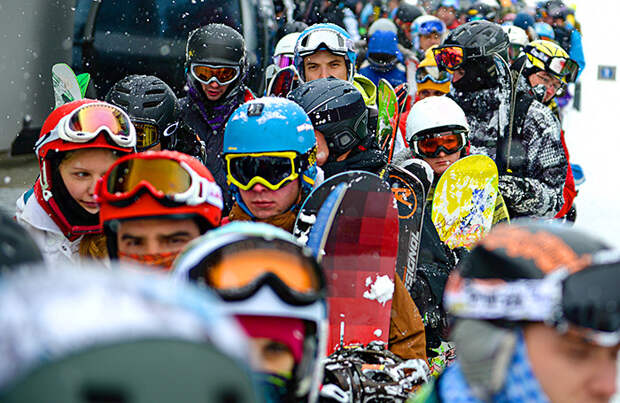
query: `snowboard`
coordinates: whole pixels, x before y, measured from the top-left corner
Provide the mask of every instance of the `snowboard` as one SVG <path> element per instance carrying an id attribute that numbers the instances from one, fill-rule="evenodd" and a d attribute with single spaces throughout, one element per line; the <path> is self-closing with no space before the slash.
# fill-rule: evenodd
<path id="1" fill-rule="evenodd" d="M 288 66 L 281 69 L 276 72 L 269 83 L 267 91 L 267 96 L 286 97 L 290 91 L 294 89 L 297 83 L 296 78 L 297 72 L 294 66 Z"/>
<path id="2" fill-rule="evenodd" d="M 384 177 L 388 182 L 397 202 L 399 222 L 398 252 L 396 266 L 396 272 L 401 278 L 406 288 L 413 297 L 413 289 L 418 259 L 427 190 L 422 181 L 409 171 L 401 167 L 389 164 L 385 172 Z"/>
<path id="3" fill-rule="evenodd" d="M 432 207 L 432 220 L 442 241 L 451 248 L 464 247 L 471 249 L 475 243 L 484 237 L 491 229 L 495 207 L 495 203 L 498 196 L 498 170 L 493 159 L 483 155 L 471 155 L 457 161 L 444 172 L 438 182 L 433 196 Z"/>
<path id="4" fill-rule="evenodd" d="M 58 63 L 52 66 L 52 79 L 54 94 L 56 108 L 66 103 L 79 99 L 83 99 L 90 80 L 90 74 L 84 73 L 76 76 L 71 67 L 64 63 Z"/>
<path id="5" fill-rule="evenodd" d="M 294 233 L 303 239 L 307 237 L 309 246 L 321 262 L 326 274 L 328 290 L 329 320 L 328 355 L 342 347 L 367 344 L 373 341 L 388 343 L 392 296 L 394 289 L 394 278 L 398 247 L 398 211 L 393 194 L 388 184 L 375 174 L 359 171 L 351 171 L 334 176 L 323 183 L 310 194 L 302 206 L 295 225 Z"/>
<path id="6" fill-rule="evenodd" d="M 399 114 L 399 108 L 398 99 L 394 90 L 390 83 L 384 79 L 380 79 L 377 91 L 377 106 L 378 110 L 377 133 L 377 138 L 380 146 L 390 161 L 393 154 L 394 148 L 396 142 L 397 126 Z"/>

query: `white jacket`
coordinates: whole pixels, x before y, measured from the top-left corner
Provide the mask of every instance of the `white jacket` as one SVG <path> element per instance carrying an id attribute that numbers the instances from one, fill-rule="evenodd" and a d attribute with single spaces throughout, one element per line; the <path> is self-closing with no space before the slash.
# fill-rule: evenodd
<path id="1" fill-rule="evenodd" d="M 33 238 L 39 247 L 45 262 L 55 268 L 59 268 L 69 263 L 79 263 L 81 259 L 78 252 L 80 243 L 82 236 L 74 241 L 67 239 L 60 229 L 38 202 L 35 195 L 32 193 L 26 202 L 24 195 L 20 196 L 16 202 L 16 219 L 29 233 Z"/>

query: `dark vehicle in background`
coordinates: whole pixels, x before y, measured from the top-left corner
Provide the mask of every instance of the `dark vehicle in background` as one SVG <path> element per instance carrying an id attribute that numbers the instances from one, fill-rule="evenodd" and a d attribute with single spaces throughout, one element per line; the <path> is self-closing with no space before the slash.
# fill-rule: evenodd
<path id="1" fill-rule="evenodd" d="M 271 40 L 275 25 L 272 1 L 262 0 L 76 0 L 73 51 L 73 68 L 76 73 L 90 72 L 95 89 L 89 89 L 88 96 L 102 98 L 114 83 L 128 74 L 154 74 L 172 86 L 178 96 L 184 96 L 185 79 L 184 75 L 185 47 L 189 32 L 198 27 L 211 23 L 223 23 L 237 29 L 246 39 L 250 69 L 247 83 L 253 91 L 261 95 L 264 91 L 263 72 L 270 61 L 272 46 Z"/>

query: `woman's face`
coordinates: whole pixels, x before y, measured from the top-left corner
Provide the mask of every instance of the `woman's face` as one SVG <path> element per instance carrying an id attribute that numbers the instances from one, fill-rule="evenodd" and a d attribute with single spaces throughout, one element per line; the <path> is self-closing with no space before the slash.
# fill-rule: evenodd
<path id="1" fill-rule="evenodd" d="M 97 180 L 101 178 L 118 157 L 111 150 L 94 148 L 74 151 L 59 164 L 59 171 L 62 179 L 69 193 L 78 204 L 91 214 L 95 214 L 99 212 L 99 206 L 94 199 L 94 190 Z"/>

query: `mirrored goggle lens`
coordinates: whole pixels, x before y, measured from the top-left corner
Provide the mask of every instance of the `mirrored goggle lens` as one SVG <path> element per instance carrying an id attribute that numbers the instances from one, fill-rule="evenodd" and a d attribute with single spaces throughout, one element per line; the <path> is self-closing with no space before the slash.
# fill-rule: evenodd
<path id="1" fill-rule="evenodd" d="M 602 332 L 616 332 L 620 330 L 620 294 L 617 289 L 620 279 L 620 268 L 617 263 L 590 268 L 574 273 L 566 278 L 563 285 L 562 306 L 564 318 L 574 325 Z"/>
<path id="2" fill-rule="evenodd" d="M 513 61 L 517 59 L 523 48 L 523 46 L 519 44 L 513 43 L 511 43 L 508 49 L 508 52 L 510 60 Z"/>
<path id="3" fill-rule="evenodd" d="M 167 196 L 171 196 L 177 194 L 187 191 L 191 185 L 191 175 L 176 161 L 168 159 L 148 159 L 136 158 L 122 162 L 117 165 L 110 171 L 107 183 L 107 190 L 111 195 L 120 196 L 132 192 L 143 180 L 152 185 L 155 189 Z"/>
<path id="4" fill-rule="evenodd" d="M 293 58 L 292 56 L 284 55 L 276 55 L 278 56 L 274 56 L 274 63 L 278 68 L 282 68 L 287 67 L 293 65 Z"/>
<path id="5" fill-rule="evenodd" d="M 445 83 L 451 80 L 451 74 L 444 70 L 440 71 L 437 67 L 430 66 L 426 67 L 419 67 L 416 71 L 416 83 L 423 83 L 430 80 L 436 83 L 441 84 Z"/>
<path id="6" fill-rule="evenodd" d="M 315 269 L 309 261 L 296 254 L 290 253 L 283 250 L 272 249 L 250 249 L 246 250 L 236 250 L 230 253 L 223 252 L 218 262 L 207 270 L 205 279 L 208 284 L 219 291 L 226 290 L 229 294 L 237 290 L 243 291 L 251 285 L 256 283 L 270 274 L 276 277 L 289 289 L 302 294 L 317 293 L 320 289 L 321 285 Z M 283 245 L 277 245 L 282 249 Z"/>
<path id="7" fill-rule="evenodd" d="M 206 84 L 210 82 L 214 79 L 220 84 L 224 85 L 229 83 L 236 79 L 239 72 L 239 69 L 235 67 L 221 67 L 202 65 L 192 65 L 192 73 L 197 80 L 201 82 Z"/>
<path id="8" fill-rule="evenodd" d="M 134 120 L 134 126 L 136 129 L 136 147 L 141 150 L 151 147 L 159 142 L 159 134 L 156 125 L 148 123 L 136 122 Z"/>
<path id="9" fill-rule="evenodd" d="M 78 136 L 81 134 L 88 135 L 93 135 L 103 128 L 106 128 L 114 136 L 130 136 L 130 123 L 124 114 L 117 108 L 110 105 L 96 104 L 94 105 L 87 105 L 77 110 L 70 118 L 68 122 L 68 128 Z"/>
<path id="10" fill-rule="evenodd" d="M 434 21 L 428 21 L 421 24 L 419 28 L 419 33 L 422 35 L 429 35 L 433 33 L 435 33 L 442 34 L 444 30 L 443 23 L 442 25 L 441 21 L 437 21 L 433 20 Z"/>
<path id="11" fill-rule="evenodd" d="M 563 58 L 557 57 L 553 57 L 550 61 L 548 66 L 550 71 L 554 74 L 561 77 L 566 77 L 567 81 L 571 82 L 575 80 L 579 67 L 577 63 L 570 59 Z"/>
<path id="12" fill-rule="evenodd" d="M 464 59 L 464 49 L 461 47 L 454 46 L 452 47 L 446 47 L 437 49 L 433 49 L 433 52 L 437 65 L 445 68 L 453 70 L 458 68 L 463 63 Z"/>
<path id="13" fill-rule="evenodd" d="M 287 157 L 273 156 L 239 156 L 227 155 L 229 175 L 239 183 L 242 187 L 249 187 L 250 182 L 256 177 L 262 178 L 274 187 L 278 186 L 286 179 L 295 175 L 295 168 L 293 160 Z"/>
<path id="14" fill-rule="evenodd" d="M 298 47 L 299 54 L 302 56 L 312 53 L 320 49 L 325 49 L 337 54 L 344 55 L 350 50 L 352 49 L 352 44 L 351 40 L 346 38 L 341 34 L 333 30 L 319 29 L 310 32 L 300 40 Z"/>
<path id="15" fill-rule="evenodd" d="M 451 154 L 460 150 L 463 146 L 462 138 L 461 134 L 449 133 L 444 134 L 440 133 L 433 137 L 423 139 L 418 141 L 417 147 L 420 153 L 426 156 L 435 157 L 443 150 L 447 154 Z"/>

